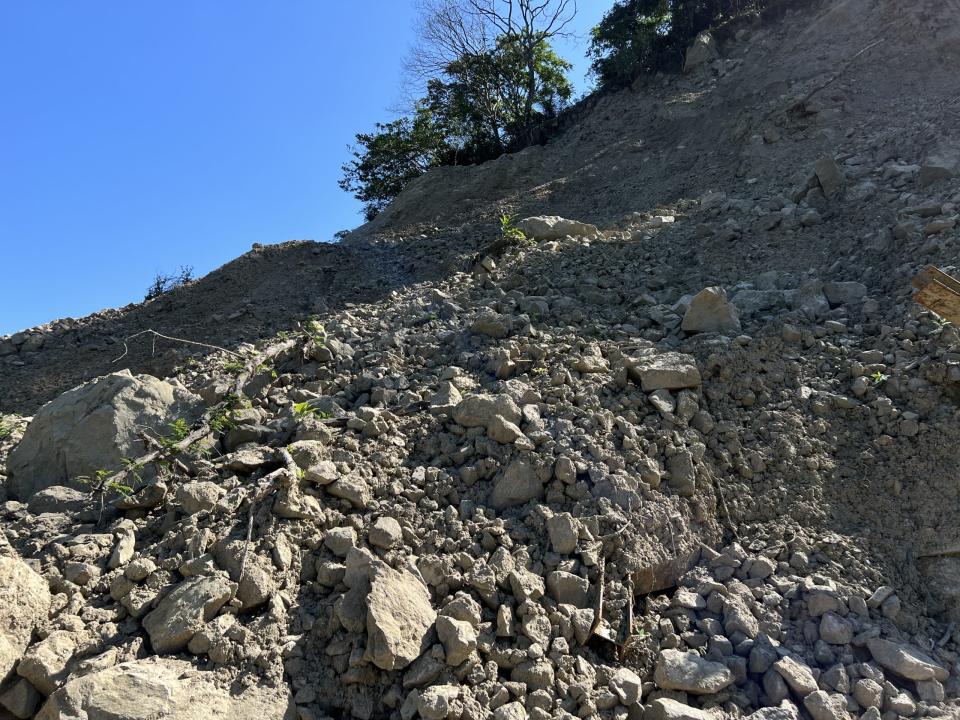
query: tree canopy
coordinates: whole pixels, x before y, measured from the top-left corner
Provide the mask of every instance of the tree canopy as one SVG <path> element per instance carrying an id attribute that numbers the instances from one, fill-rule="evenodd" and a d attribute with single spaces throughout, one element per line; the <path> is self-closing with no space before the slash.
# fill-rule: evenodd
<path id="1" fill-rule="evenodd" d="M 588 57 L 592 58 L 591 68 L 601 88 L 613 88 L 625 86 L 639 75 L 660 70 L 677 70 L 682 67 L 685 50 L 697 34 L 727 18 L 762 8 L 767 0 L 618 0 L 592 31 Z"/>
<path id="2" fill-rule="evenodd" d="M 365 219 L 371 220 L 411 181 L 435 165 L 480 163 L 529 144 L 537 124 L 556 115 L 569 101 L 574 91 L 566 75 L 572 66 L 553 51 L 549 40 L 561 33 L 577 8 L 571 0 L 425 0 L 419 32 L 422 39 L 408 62 L 408 70 L 423 91 L 405 116 L 391 122 L 378 124 L 372 133 L 357 133 L 351 161 L 343 165 L 340 186 L 363 202 Z"/>

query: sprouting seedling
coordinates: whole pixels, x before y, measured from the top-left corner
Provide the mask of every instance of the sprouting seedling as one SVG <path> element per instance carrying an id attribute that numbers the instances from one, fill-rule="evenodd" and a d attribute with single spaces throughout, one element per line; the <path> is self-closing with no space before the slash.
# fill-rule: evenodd
<path id="1" fill-rule="evenodd" d="M 91 494 L 99 498 L 99 513 L 97 521 L 99 527 L 102 523 L 106 495 L 113 493 L 128 497 L 133 494 L 134 488 L 115 479 L 114 474 L 104 469 L 97 469 L 93 476 L 79 476 L 77 480 L 90 486 Z"/>
<path id="2" fill-rule="evenodd" d="M 241 360 L 228 360 L 222 365 L 222 369 L 226 372 L 238 375 L 244 371 L 245 365 Z"/>
<path id="3" fill-rule="evenodd" d="M 11 436 L 22 422 L 22 418 L 18 415 L 12 415 L 5 418 L 0 418 L 0 440 L 3 440 Z"/>
<path id="4" fill-rule="evenodd" d="M 515 216 L 507 214 L 500 215 L 501 234 L 504 238 L 513 242 L 527 242 L 526 234 L 514 224 Z"/>
<path id="5" fill-rule="evenodd" d="M 310 339 L 319 345 L 324 345 L 327 337 L 327 334 L 324 326 L 316 316 L 311 316 L 307 321 L 305 325 L 305 329 Z"/>
<path id="6" fill-rule="evenodd" d="M 298 419 L 302 419 L 308 417 L 328 418 L 331 416 L 327 413 L 322 411 L 313 405 L 308 401 L 293 403 L 293 414 Z"/>
<path id="7" fill-rule="evenodd" d="M 876 371 L 870 375 L 873 382 L 874 386 L 880 386 L 889 379 L 889 376 L 885 374 L 880 371 Z"/>
<path id="8" fill-rule="evenodd" d="M 945 329 L 952 326 L 952 322 L 948 319 L 943 317 L 936 317 L 934 321 L 939 329 Z"/>

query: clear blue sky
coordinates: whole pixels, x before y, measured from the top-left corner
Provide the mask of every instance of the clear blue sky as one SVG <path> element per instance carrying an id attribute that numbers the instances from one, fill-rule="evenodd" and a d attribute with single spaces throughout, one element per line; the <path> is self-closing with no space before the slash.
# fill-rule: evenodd
<path id="1" fill-rule="evenodd" d="M 400 96 L 401 59 L 413 40 L 414 0 L 282 0 L 276 3 L 259 0 L 8 0 L 0 8 L 0 335 L 62 317 L 74 317 L 140 300 L 155 274 L 191 264 L 200 276 L 248 250 L 253 242 L 274 243 L 292 239 L 330 240 L 335 231 L 360 225 L 359 204 L 336 186 L 354 134 L 389 118 Z M 581 0 L 575 29 L 582 37 L 557 44 L 559 52 L 576 65 L 573 78 L 579 92 L 586 89 L 585 36 L 613 0 Z"/>

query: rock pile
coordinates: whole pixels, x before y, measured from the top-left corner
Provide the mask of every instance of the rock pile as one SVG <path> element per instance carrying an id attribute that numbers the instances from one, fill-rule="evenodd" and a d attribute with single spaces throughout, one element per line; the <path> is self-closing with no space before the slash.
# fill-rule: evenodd
<path id="1" fill-rule="evenodd" d="M 948 161 L 890 149 L 878 137 L 850 152 L 813 152 L 791 180 L 746 181 L 597 226 L 547 213 L 520 220 L 525 242 L 493 241 L 459 273 L 291 322 L 289 331 L 187 364 L 166 381 L 132 373 L 107 375 L 66 393 L 0 436 L 0 530 L 7 542 L 0 551 L 0 711 L 21 719 L 207 717 L 397 720 L 736 720 L 880 720 L 956 716 L 960 691 L 960 533 L 956 521 L 960 336 L 950 323 L 912 304 L 906 286 L 923 261 L 946 263 L 956 245 L 960 187 Z M 687 57 L 700 71 L 677 83 L 722 84 L 734 68 L 704 36 Z M 805 118 L 830 116 L 804 105 L 780 125 L 757 130 L 756 153 Z M 46 346 L 27 332 L 0 348 L 18 361 Z"/>

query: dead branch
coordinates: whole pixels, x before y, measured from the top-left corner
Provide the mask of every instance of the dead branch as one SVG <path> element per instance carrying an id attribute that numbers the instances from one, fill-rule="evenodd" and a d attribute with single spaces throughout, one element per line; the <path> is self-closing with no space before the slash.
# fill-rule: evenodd
<path id="1" fill-rule="evenodd" d="M 270 346 L 263 352 L 251 359 L 246 365 L 245 369 L 237 377 L 234 387 L 234 392 L 238 398 L 243 396 L 243 387 L 256 372 L 259 367 L 286 350 L 294 346 L 296 342 L 295 340 L 286 340 L 286 341 Z"/>
<path id="2" fill-rule="evenodd" d="M 129 354 L 128 341 L 145 334 L 153 335 L 154 337 L 208 348 L 222 351 L 233 356 L 243 358 L 240 354 L 220 346 L 162 334 L 152 329 L 146 329 L 124 338 L 123 342 L 124 352 L 112 362 L 117 363 Z"/>
<path id="3" fill-rule="evenodd" d="M 793 104 L 790 109 L 793 110 L 801 108 L 816 94 L 830 86 L 843 75 L 858 58 L 874 47 L 885 41 L 883 37 L 869 44 L 849 58 L 840 69 L 829 79 L 809 92 L 804 97 Z"/>

